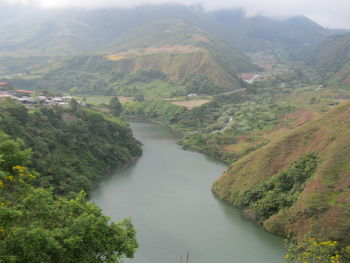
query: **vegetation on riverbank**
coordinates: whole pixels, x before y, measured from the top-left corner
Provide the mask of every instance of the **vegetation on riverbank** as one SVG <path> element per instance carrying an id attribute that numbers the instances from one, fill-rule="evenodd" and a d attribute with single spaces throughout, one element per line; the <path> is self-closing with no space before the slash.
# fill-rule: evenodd
<path id="1" fill-rule="evenodd" d="M 281 119 L 286 113 L 290 112 L 295 108 L 277 104 L 269 92 L 259 91 L 252 88 L 231 93 L 219 95 L 204 104 L 194 108 L 190 109 L 174 104 L 170 101 L 158 99 L 147 99 L 141 102 L 137 101 L 127 102 L 124 105 L 124 112 L 126 116 L 133 117 L 153 119 L 164 122 L 173 129 L 184 134 L 179 143 L 186 149 L 190 149 L 204 153 L 216 159 L 223 161 L 227 163 L 231 163 L 266 144 L 269 140 L 261 136 L 257 136 L 256 132 L 261 132 L 273 130 L 277 124 L 281 123 Z M 229 150 L 231 145 L 235 145 L 242 140 L 243 136 L 246 144 L 242 149 Z"/>
<path id="2" fill-rule="evenodd" d="M 48 108 L 44 107 L 34 111 L 28 109 L 11 101 L 0 103 L 0 130 L 14 138 L 23 140 L 25 147 L 32 149 L 33 153 L 29 167 L 38 171 L 42 175 L 36 181 L 37 185 L 47 188 L 52 186 L 56 194 L 71 196 L 82 190 L 90 193 L 94 181 L 103 173 L 124 165 L 137 158 L 141 153 L 141 144 L 135 140 L 127 123 L 120 118 L 115 118 L 103 114 L 94 110 L 85 108 L 73 101 L 69 108 L 55 107 Z"/>

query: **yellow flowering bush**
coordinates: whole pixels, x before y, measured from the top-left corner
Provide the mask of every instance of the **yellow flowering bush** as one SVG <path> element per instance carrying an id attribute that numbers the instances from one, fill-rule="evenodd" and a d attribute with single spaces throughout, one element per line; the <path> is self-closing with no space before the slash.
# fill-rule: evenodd
<path id="1" fill-rule="evenodd" d="M 36 178 L 36 176 L 31 173 L 26 167 L 17 165 L 12 167 L 11 171 L 0 171 L 0 190 L 7 191 L 10 189 L 14 190 L 17 189 L 18 191 L 18 187 L 25 186 L 27 182 L 31 181 L 31 180 Z M 0 201 L 2 201 L 1 198 Z"/>
<path id="2" fill-rule="evenodd" d="M 346 255 L 348 249 L 350 253 L 350 248 L 341 248 L 337 241 L 318 241 L 314 238 L 310 238 L 302 244 L 298 244 L 294 241 L 290 241 L 286 240 L 288 252 L 285 256 L 285 263 L 344 263 L 344 255 Z"/>
<path id="3" fill-rule="evenodd" d="M 35 179 L 37 177 L 33 175 L 26 170 L 28 169 L 22 166 L 17 165 L 12 168 L 18 176 L 22 177 L 26 177 L 31 179 Z"/>

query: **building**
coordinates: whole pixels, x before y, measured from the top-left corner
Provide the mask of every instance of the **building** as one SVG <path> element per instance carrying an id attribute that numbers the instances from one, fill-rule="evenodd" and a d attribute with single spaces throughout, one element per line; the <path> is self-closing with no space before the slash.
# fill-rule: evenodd
<path id="1" fill-rule="evenodd" d="M 191 99 L 192 99 L 198 96 L 197 94 L 188 94 L 187 97 Z"/>
<path id="2" fill-rule="evenodd" d="M 260 74 L 252 73 L 244 73 L 242 74 L 241 75 L 241 79 L 246 82 L 250 84 L 251 84 L 255 81 L 259 81 L 260 79 Z"/>
<path id="3" fill-rule="evenodd" d="M 0 90 L 7 90 L 12 88 L 11 84 L 8 82 L 0 82 Z"/>
<path id="4" fill-rule="evenodd" d="M 20 97 L 24 97 L 31 96 L 33 93 L 33 91 L 21 90 L 15 90 L 16 96 Z"/>

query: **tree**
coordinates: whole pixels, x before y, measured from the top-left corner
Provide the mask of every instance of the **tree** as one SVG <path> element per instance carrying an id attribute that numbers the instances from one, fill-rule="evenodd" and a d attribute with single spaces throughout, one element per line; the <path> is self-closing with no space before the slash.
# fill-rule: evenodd
<path id="1" fill-rule="evenodd" d="M 14 141 L 0 132 L 0 262 L 17 263 L 25 262 L 30 263 L 73 263 L 77 262 L 96 263 L 119 263 L 126 257 L 133 257 L 137 247 L 134 229 L 129 219 L 116 223 L 110 222 L 109 218 L 104 216 L 100 208 L 86 201 L 85 194 L 82 192 L 73 199 L 69 199 L 55 196 L 52 191 L 41 188 L 35 188 L 31 183 L 39 175 L 23 166 L 27 163 L 26 157 L 31 153 L 21 149 L 21 141 Z M 12 166 L 15 162 L 18 165 Z"/>
<path id="2" fill-rule="evenodd" d="M 120 116 L 120 115 L 123 111 L 122 105 L 121 104 L 118 98 L 119 97 L 114 96 L 110 101 L 110 103 L 109 104 L 112 115 L 117 117 Z"/>
<path id="3" fill-rule="evenodd" d="M 140 95 L 135 96 L 134 101 L 139 102 L 144 102 L 145 100 L 143 95 L 142 94 Z"/>
<path id="4" fill-rule="evenodd" d="M 134 230 L 130 220 L 125 220 L 116 224 L 110 221 L 108 217 L 104 216 L 99 208 L 95 205 L 85 201 L 85 194 L 81 193 L 74 199 L 56 198 L 51 191 L 40 188 L 29 187 L 10 204 L 1 205 L 0 210 L 1 227 L 0 232 L 0 262 L 17 262 L 38 263 L 42 262 L 53 263 L 61 263 L 89 262 L 93 263 L 112 262 L 120 262 L 125 257 L 133 257 L 137 247 Z"/>

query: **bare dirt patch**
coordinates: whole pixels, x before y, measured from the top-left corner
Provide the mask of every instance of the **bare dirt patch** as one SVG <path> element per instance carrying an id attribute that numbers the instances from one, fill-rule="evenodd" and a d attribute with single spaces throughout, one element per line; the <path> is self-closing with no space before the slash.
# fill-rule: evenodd
<path id="1" fill-rule="evenodd" d="M 119 101 L 122 103 L 128 102 L 133 100 L 135 98 L 133 97 L 128 97 L 122 96 L 118 96 Z"/>
<path id="2" fill-rule="evenodd" d="M 285 115 L 284 118 L 286 120 L 292 120 L 292 126 L 295 127 L 302 125 L 311 120 L 319 116 L 319 114 L 313 111 L 307 110 L 298 110 L 298 111 Z"/>
<path id="3" fill-rule="evenodd" d="M 184 101 L 172 102 L 172 104 L 180 106 L 183 106 L 189 109 L 193 109 L 192 108 L 200 106 L 210 101 L 208 100 L 193 100 L 191 101 Z"/>
<path id="4" fill-rule="evenodd" d="M 139 56 L 149 55 L 156 54 L 162 54 L 166 53 L 177 54 L 185 54 L 198 52 L 202 52 L 204 50 L 203 49 L 190 45 L 165 45 L 167 46 L 157 47 L 142 48 L 136 49 L 131 49 L 124 52 L 119 53 L 106 56 L 107 59 L 115 61 L 120 60 L 131 58 Z"/>
<path id="5" fill-rule="evenodd" d="M 197 34 L 193 34 L 192 36 L 194 41 L 196 42 L 200 42 L 211 43 L 209 39 L 202 35 Z"/>

